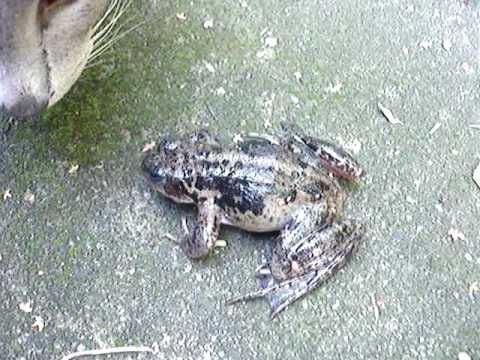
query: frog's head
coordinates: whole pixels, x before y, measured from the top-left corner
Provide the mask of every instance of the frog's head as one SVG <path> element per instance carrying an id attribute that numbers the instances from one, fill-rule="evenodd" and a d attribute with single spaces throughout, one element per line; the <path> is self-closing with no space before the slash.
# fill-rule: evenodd
<path id="1" fill-rule="evenodd" d="M 169 137 L 164 137 L 159 143 L 156 149 L 148 154 L 143 160 L 142 167 L 145 174 L 150 181 L 155 190 L 159 191 L 163 195 L 179 203 L 194 203 L 186 186 L 188 181 L 189 173 L 189 168 L 187 165 L 186 153 L 181 140 L 176 140 Z"/>

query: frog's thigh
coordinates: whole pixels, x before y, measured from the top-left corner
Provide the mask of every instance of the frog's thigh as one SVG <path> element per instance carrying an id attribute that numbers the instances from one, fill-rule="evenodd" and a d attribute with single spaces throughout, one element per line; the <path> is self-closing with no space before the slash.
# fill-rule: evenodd
<path id="1" fill-rule="evenodd" d="M 220 226 L 220 208 L 215 203 L 213 197 L 198 202 L 198 216 L 197 223 L 191 235 L 187 235 L 182 244 L 182 247 L 187 256 L 191 258 L 199 258 L 207 256 L 213 248 L 218 237 Z"/>
<path id="2" fill-rule="evenodd" d="M 292 248 L 296 243 L 312 233 L 317 228 L 323 223 L 328 214 L 328 207 L 326 202 L 324 201 L 318 203 L 301 206 L 291 215 L 291 219 L 280 233 L 279 241 L 276 246 L 286 249 Z"/>
<path id="3" fill-rule="evenodd" d="M 363 227 L 350 220 L 344 220 L 326 224 L 301 242 L 300 240 L 287 256 L 296 260 L 292 261 L 291 272 L 285 275 L 289 278 L 282 281 L 276 280 L 277 284 L 272 286 L 270 281 L 270 289 L 263 289 L 269 301 L 272 311 L 272 316 L 275 316 L 293 302 L 302 297 L 329 278 L 344 265 L 356 247 L 364 232 Z M 280 264 L 273 263 L 282 259 L 272 259 L 271 269 L 274 273 L 274 268 Z"/>

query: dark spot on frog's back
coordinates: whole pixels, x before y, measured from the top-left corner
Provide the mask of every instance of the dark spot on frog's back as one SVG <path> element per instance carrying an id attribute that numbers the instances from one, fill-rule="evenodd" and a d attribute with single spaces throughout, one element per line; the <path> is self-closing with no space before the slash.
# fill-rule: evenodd
<path id="1" fill-rule="evenodd" d="M 260 184 L 256 184 L 246 180 L 242 179 L 227 177 L 202 177 L 197 179 L 197 189 L 202 190 L 207 189 L 217 191 L 222 195 L 215 200 L 218 206 L 225 210 L 236 210 L 244 214 L 249 211 L 256 215 L 261 215 L 265 206 L 265 197 L 269 191 L 267 186 Z"/>

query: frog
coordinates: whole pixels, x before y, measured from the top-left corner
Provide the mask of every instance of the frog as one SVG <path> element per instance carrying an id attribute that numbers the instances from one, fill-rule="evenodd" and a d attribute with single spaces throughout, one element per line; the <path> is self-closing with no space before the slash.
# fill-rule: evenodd
<path id="1" fill-rule="evenodd" d="M 164 136 L 158 142 L 158 146 L 144 157 L 142 164 L 143 171 L 153 189 L 177 203 L 196 205 L 198 212 L 196 224 L 192 227 L 184 222 L 182 237 L 177 242 L 187 257 L 194 259 L 202 259 L 212 255 L 216 246 L 222 224 L 257 233 L 275 233 L 272 256 L 258 267 L 255 274 L 260 290 L 228 299 L 228 304 L 259 298 L 266 298 L 270 306 L 270 317 L 274 318 L 291 304 L 322 284 L 343 266 L 356 250 L 365 232 L 364 225 L 343 216 L 343 206 L 346 195 L 340 181 L 358 181 L 364 172 L 356 160 L 341 148 L 313 137 L 304 135 L 296 129 L 273 135 L 252 134 L 247 136 L 238 143 L 224 144 L 208 130 L 202 129 L 180 137 Z"/>

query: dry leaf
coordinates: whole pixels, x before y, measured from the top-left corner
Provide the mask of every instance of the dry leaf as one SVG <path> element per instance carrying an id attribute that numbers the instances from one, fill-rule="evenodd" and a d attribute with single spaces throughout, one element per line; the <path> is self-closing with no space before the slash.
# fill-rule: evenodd
<path id="1" fill-rule="evenodd" d="M 472 300 L 475 298 L 476 293 L 479 293 L 480 291 L 480 286 L 479 282 L 473 282 L 469 287 L 469 294 Z"/>
<path id="2" fill-rule="evenodd" d="M 153 140 L 152 142 L 148 143 L 145 144 L 142 149 L 141 152 L 144 153 L 148 152 L 154 149 L 156 144 Z"/>
<path id="3" fill-rule="evenodd" d="M 266 38 L 264 42 L 265 46 L 271 48 L 276 47 L 278 44 L 278 39 L 274 37 L 270 36 Z"/>
<path id="4" fill-rule="evenodd" d="M 234 139 L 232 139 L 235 144 L 241 143 L 243 141 L 243 137 L 239 134 L 235 134 L 233 138 Z"/>
<path id="5" fill-rule="evenodd" d="M 458 360 L 471 360 L 471 358 L 469 354 L 465 352 L 459 352 L 458 355 Z"/>
<path id="6" fill-rule="evenodd" d="M 9 189 L 5 190 L 5 191 L 3 195 L 3 200 L 6 201 L 11 198 L 12 198 L 11 190 Z"/>
<path id="7" fill-rule="evenodd" d="M 474 169 L 473 175 L 473 179 L 474 181 L 480 189 L 480 162 L 475 170 Z"/>
<path id="8" fill-rule="evenodd" d="M 31 313 L 33 309 L 31 301 L 25 301 L 27 302 L 19 303 L 19 305 L 18 305 L 20 310 L 26 313 Z"/>
<path id="9" fill-rule="evenodd" d="M 429 132 L 430 135 L 432 135 L 441 127 L 441 123 L 437 122 L 431 129 Z"/>
<path id="10" fill-rule="evenodd" d="M 213 20 L 206 20 L 203 24 L 204 29 L 208 29 L 213 28 Z"/>
<path id="11" fill-rule="evenodd" d="M 183 21 L 185 21 L 187 18 L 186 14 L 183 12 L 179 13 L 177 13 L 176 16 L 177 19 Z"/>
<path id="12" fill-rule="evenodd" d="M 71 175 L 75 174 L 78 170 L 79 169 L 79 165 L 77 164 L 73 164 L 68 171 L 68 174 Z"/>
<path id="13" fill-rule="evenodd" d="M 32 205 L 35 201 L 35 194 L 34 194 L 29 190 L 28 189 L 24 195 L 24 201 L 25 201 Z"/>
<path id="14" fill-rule="evenodd" d="M 402 124 L 402 122 L 397 118 L 396 118 L 390 110 L 382 105 L 383 104 L 379 103 L 377 105 L 379 109 L 382 114 L 386 119 L 386 120 L 392 124 Z"/>
<path id="15" fill-rule="evenodd" d="M 442 47 L 447 51 L 449 51 L 452 47 L 452 43 L 450 39 L 446 38 L 444 38 L 442 42 Z"/>
<path id="16" fill-rule="evenodd" d="M 465 240 L 465 236 L 461 231 L 457 229 L 452 228 L 448 231 L 448 235 L 452 241 Z"/>

